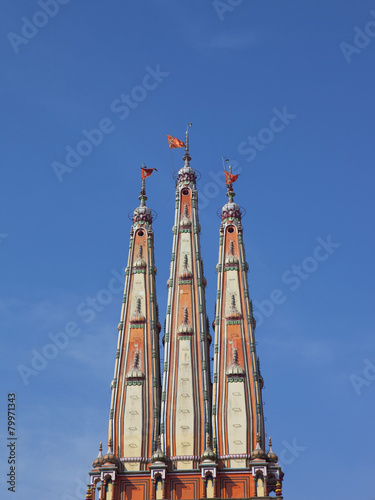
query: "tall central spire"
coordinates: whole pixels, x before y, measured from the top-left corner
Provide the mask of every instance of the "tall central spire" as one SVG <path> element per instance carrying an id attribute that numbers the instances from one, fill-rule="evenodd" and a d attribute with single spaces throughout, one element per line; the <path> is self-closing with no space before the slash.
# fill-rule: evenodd
<path id="1" fill-rule="evenodd" d="M 171 461 L 173 469 L 197 469 L 206 444 L 206 433 L 211 430 L 210 413 L 210 373 L 208 332 L 204 290 L 206 281 L 203 275 L 203 264 L 201 259 L 199 234 L 200 230 L 198 219 L 198 195 L 196 185 L 196 173 L 190 165 L 189 140 L 187 128 L 185 146 L 184 165 L 178 172 L 176 191 L 175 222 L 173 229 L 173 240 L 172 255 L 168 285 L 168 301 L 165 334 L 165 348 L 162 396 L 161 428 L 163 450 Z"/>

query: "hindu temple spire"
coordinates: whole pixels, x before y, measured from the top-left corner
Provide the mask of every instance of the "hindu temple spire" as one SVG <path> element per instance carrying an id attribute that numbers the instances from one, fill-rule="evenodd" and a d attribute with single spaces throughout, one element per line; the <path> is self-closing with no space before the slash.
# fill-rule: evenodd
<path id="1" fill-rule="evenodd" d="M 200 248 L 200 227 L 198 217 L 198 193 L 196 185 L 197 176 L 194 169 L 190 167 L 189 140 L 189 128 L 192 124 L 188 124 L 186 134 L 184 164 L 178 173 L 176 189 L 175 221 L 173 228 L 173 239 L 170 275 L 167 283 L 168 289 L 168 296 L 164 343 L 164 367 L 161 410 L 161 430 L 162 448 L 167 457 L 177 457 L 176 461 L 171 459 L 171 471 L 197 469 L 202 455 L 205 449 L 206 433 L 211 433 L 211 393 L 208 320 L 206 315 L 205 290 L 206 281 L 203 274 L 203 266 Z"/>
<path id="2" fill-rule="evenodd" d="M 184 143 L 175 137 L 168 136 L 169 148 L 186 148 L 176 184 L 172 250 L 170 262 L 164 342 L 164 359 L 161 367 L 159 340 L 160 327 L 156 294 L 153 223 L 152 210 L 146 206 L 146 179 L 155 169 L 143 165 L 139 205 L 134 211 L 131 229 L 117 347 L 109 417 L 108 449 L 104 457 L 102 443 L 90 473 L 91 483 L 87 489 L 86 500 L 146 500 L 214 498 L 243 499 L 268 499 L 273 491 L 281 499 L 283 474 L 270 440 L 266 453 L 262 394 L 263 384 L 255 342 L 255 321 L 249 293 L 240 206 L 234 202 L 233 184 L 237 179 L 229 162 L 225 172 L 228 199 L 221 211 L 219 258 L 217 269 L 217 298 L 214 323 L 215 335 L 213 384 L 211 380 L 210 348 L 211 338 L 205 300 L 205 280 L 201 251 L 198 206 L 197 173 L 190 165 L 188 124 Z M 164 372 L 161 383 L 160 368 Z"/>

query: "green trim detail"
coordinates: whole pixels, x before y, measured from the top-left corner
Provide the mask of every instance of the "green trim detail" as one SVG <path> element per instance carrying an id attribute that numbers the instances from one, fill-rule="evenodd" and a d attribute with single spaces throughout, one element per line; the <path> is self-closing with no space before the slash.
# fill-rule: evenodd
<path id="1" fill-rule="evenodd" d="M 193 335 L 193 334 L 189 335 L 180 335 L 178 336 L 178 340 L 191 340 L 191 339 Z"/>
<path id="2" fill-rule="evenodd" d="M 144 268 L 133 268 L 132 270 L 132 274 L 146 274 L 146 269 Z M 150 274 L 152 274 L 152 271 L 150 267 Z"/>
<path id="3" fill-rule="evenodd" d="M 244 378 L 245 377 L 240 377 L 229 375 L 227 377 L 228 383 L 237 382 L 243 382 Z"/>
<path id="4" fill-rule="evenodd" d="M 240 269 L 239 268 L 238 264 L 234 264 L 230 265 L 226 264 L 224 268 L 224 271 L 236 270 Z"/>

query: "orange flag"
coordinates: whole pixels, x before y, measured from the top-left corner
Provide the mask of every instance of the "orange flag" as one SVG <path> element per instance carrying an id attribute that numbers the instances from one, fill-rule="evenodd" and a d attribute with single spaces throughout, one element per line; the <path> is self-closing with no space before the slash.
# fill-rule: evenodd
<path id="1" fill-rule="evenodd" d="M 157 171 L 157 169 L 155 168 L 151 168 L 141 167 L 141 173 L 143 181 L 144 179 L 152 174 L 154 170 Z"/>
<path id="2" fill-rule="evenodd" d="M 169 148 L 180 148 L 185 147 L 185 143 L 176 138 L 167 134 L 168 140 Z"/>
<path id="3" fill-rule="evenodd" d="M 238 178 L 238 174 L 236 175 L 229 173 L 231 172 L 224 171 L 225 174 L 225 178 L 226 184 L 231 184 L 237 180 Z"/>

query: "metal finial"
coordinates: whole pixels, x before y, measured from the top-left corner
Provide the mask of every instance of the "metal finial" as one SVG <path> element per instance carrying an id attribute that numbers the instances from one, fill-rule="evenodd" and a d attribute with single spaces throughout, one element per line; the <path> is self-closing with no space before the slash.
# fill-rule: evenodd
<path id="1" fill-rule="evenodd" d="M 145 202 L 147 199 L 145 185 L 145 179 L 142 178 L 141 183 L 141 187 L 140 196 L 137 198 L 140 200 L 141 204 L 141 206 L 145 206 Z M 143 161 L 142 163 L 142 167 L 140 168 L 146 168 L 146 166 Z"/>
<path id="2" fill-rule="evenodd" d="M 185 150 L 187 154 L 189 151 L 189 137 L 188 130 L 190 126 L 191 128 L 192 124 L 193 123 L 188 123 L 187 126 L 185 137 Z"/>
<path id="3" fill-rule="evenodd" d="M 229 199 L 229 202 L 233 202 L 233 197 L 234 199 L 235 194 L 233 190 L 233 183 L 226 183 L 227 189 L 227 191 L 226 195 Z M 230 163 L 228 158 L 222 157 L 225 162 L 226 163 L 228 163 L 228 171 L 231 176 L 232 173 L 232 166 Z M 226 170 L 224 165 L 224 161 L 223 162 L 224 170 Z"/>
<path id="4" fill-rule="evenodd" d="M 185 135 L 185 154 L 183 158 L 183 159 L 185 162 L 185 166 L 189 166 L 189 162 L 191 159 L 190 155 L 189 154 L 189 135 L 188 130 L 192 125 L 192 123 L 188 123 Z"/>

